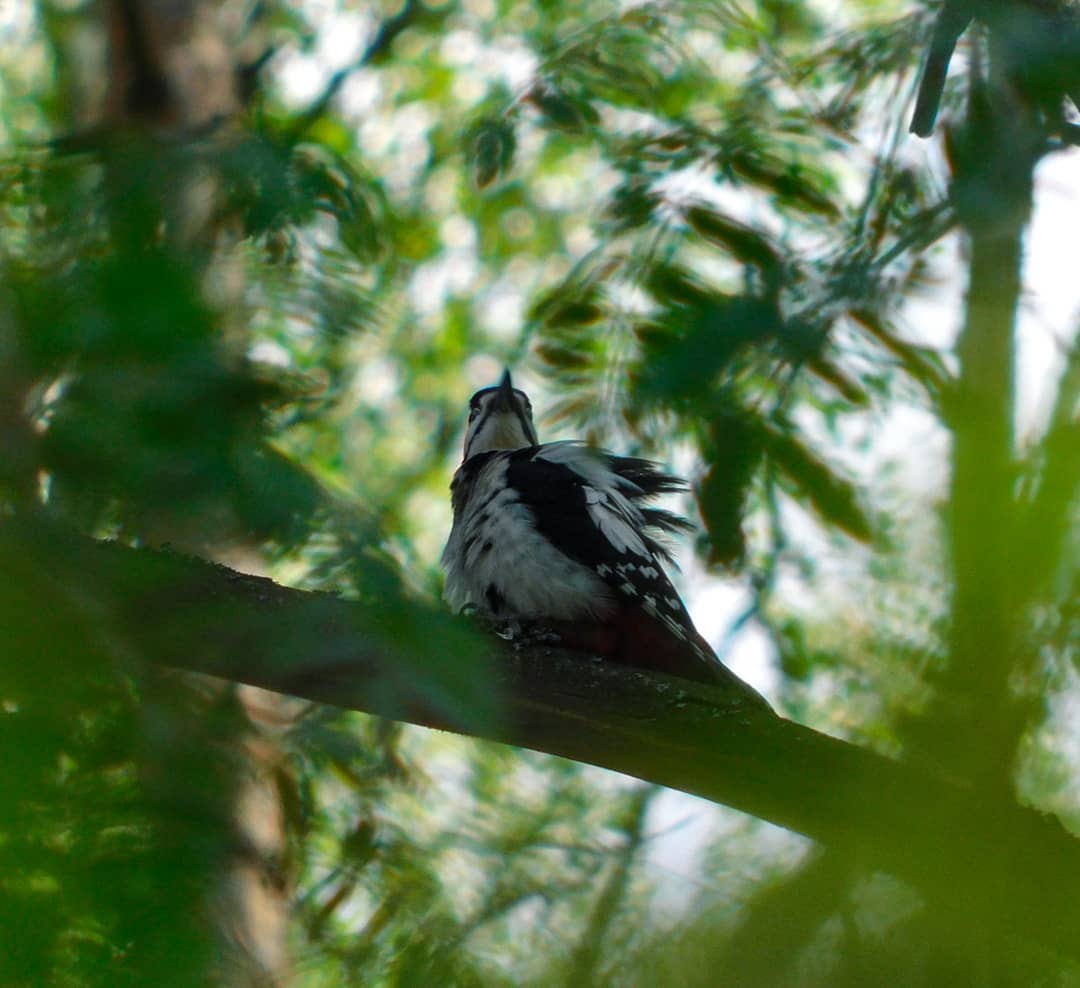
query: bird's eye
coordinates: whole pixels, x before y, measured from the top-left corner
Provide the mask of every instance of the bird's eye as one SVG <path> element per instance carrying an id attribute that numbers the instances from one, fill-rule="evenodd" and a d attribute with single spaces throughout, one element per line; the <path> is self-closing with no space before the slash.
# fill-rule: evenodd
<path id="1" fill-rule="evenodd" d="M 469 415 L 469 421 L 471 421 L 475 418 L 479 411 L 479 406 L 474 406 L 470 408 Z"/>

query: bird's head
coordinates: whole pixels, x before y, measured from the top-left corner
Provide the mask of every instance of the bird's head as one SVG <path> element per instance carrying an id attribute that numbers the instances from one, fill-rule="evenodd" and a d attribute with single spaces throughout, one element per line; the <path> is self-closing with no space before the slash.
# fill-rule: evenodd
<path id="1" fill-rule="evenodd" d="M 469 419 L 464 442 L 464 461 L 476 454 L 493 450 L 514 449 L 536 445 L 538 441 L 532 415 L 531 401 L 524 392 L 513 387 L 510 372 L 506 369 L 499 385 L 478 390 L 470 400 Z"/>

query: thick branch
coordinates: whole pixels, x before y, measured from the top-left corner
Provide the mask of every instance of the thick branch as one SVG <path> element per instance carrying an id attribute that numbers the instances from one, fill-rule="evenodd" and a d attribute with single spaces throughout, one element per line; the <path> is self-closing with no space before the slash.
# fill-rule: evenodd
<path id="1" fill-rule="evenodd" d="M 1016 313 L 1021 295 L 1022 243 L 1032 204 L 1034 169 L 1046 140 L 1037 111 L 1012 86 L 1005 70 L 1009 63 L 1000 38 L 991 45 L 990 80 L 972 79 L 967 121 L 951 144 L 951 198 L 968 240 L 970 259 L 965 318 L 955 349 L 959 364 L 956 387 L 949 404 L 948 422 L 953 436 L 952 479 L 948 510 L 952 587 L 948 666 L 939 681 L 942 693 L 936 750 L 949 757 L 952 770 L 983 789 L 996 786 L 1003 795 L 1011 789 L 1019 743 L 1039 703 L 1018 703 L 1013 676 L 1030 671 L 1030 656 L 1038 653 L 1027 643 L 1027 608 L 1036 585 L 1018 566 L 1016 471 L 1014 451 Z"/>
<path id="2" fill-rule="evenodd" d="M 300 591 L 167 552 L 128 548 L 49 530 L 45 533 L 0 524 L 0 554 L 35 552 L 54 580 L 104 601 L 114 626 L 149 660 L 331 704 L 544 751 L 615 770 L 725 804 L 822 842 L 868 868 L 888 871 L 911 882 L 960 926 L 992 928 L 1076 954 L 1080 914 L 1080 845 L 1053 818 L 1011 805 L 988 805 L 958 786 L 742 703 L 710 687 L 604 664 L 555 648 L 535 645 L 518 651 L 498 643 L 484 645 L 487 664 L 472 663 L 465 677 L 496 703 L 463 704 L 442 668 L 450 665 L 438 641 L 425 653 L 405 656 L 373 639 L 366 607 L 331 596 Z M 433 627 L 446 617 L 432 612 Z"/>

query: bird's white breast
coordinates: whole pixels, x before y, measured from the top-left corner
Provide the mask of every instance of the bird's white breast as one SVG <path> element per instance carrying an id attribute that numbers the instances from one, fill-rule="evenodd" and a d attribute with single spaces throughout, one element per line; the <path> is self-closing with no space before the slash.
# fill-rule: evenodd
<path id="1" fill-rule="evenodd" d="M 453 526 L 443 557 L 447 572 L 445 595 L 455 611 L 471 605 L 488 616 L 564 620 L 602 617 L 614 607 L 614 592 L 593 570 L 565 555 L 539 533 L 530 508 L 521 502 L 506 480 L 507 463 L 504 457 L 494 457 L 477 475 L 464 505 L 455 514 Z M 502 613 L 492 611 L 488 587 L 493 588 L 506 607 Z"/>

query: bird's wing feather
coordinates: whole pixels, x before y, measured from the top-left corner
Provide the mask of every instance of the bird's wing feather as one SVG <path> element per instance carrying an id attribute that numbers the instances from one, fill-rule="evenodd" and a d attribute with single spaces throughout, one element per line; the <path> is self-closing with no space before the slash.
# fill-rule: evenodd
<path id="1" fill-rule="evenodd" d="M 514 451 L 508 455 L 507 482 L 514 488 L 520 501 L 531 508 L 541 534 L 568 556 L 591 568 L 617 593 L 653 615 L 682 638 L 696 634 L 686 609 L 663 569 L 660 559 L 667 553 L 647 531 L 653 526 L 672 531 L 676 516 L 640 505 L 639 501 L 669 488 L 674 479 L 655 480 L 644 461 L 635 461 L 629 477 L 611 466 L 621 459 L 574 442 L 548 444 Z"/>

